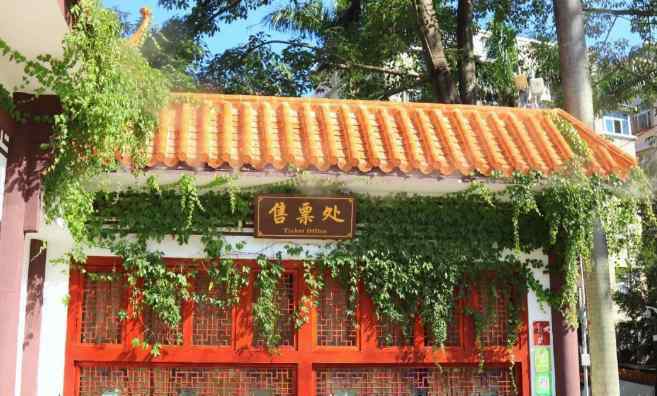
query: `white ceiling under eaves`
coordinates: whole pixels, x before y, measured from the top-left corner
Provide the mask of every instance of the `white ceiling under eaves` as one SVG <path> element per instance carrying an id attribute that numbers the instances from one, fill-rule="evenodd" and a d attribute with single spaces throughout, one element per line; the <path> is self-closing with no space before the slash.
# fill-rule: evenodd
<path id="1" fill-rule="evenodd" d="M 62 41 L 68 29 L 67 23 L 57 0 L 0 0 L 0 38 L 7 42 L 10 46 L 29 58 L 33 58 L 41 54 L 49 54 L 55 56 L 62 56 Z M 0 84 L 11 91 L 20 83 L 23 75 L 23 67 L 16 64 L 0 54 Z M 26 89 L 20 90 L 30 92 L 37 86 L 33 84 Z"/>

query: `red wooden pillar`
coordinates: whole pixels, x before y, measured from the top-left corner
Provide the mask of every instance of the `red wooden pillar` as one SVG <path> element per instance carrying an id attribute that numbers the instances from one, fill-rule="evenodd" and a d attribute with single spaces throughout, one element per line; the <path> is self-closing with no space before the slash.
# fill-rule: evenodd
<path id="1" fill-rule="evenodd" d="M 308 316 L 307 321 L 300 326 L 297 333 L 297 347 L 301 357 L 297 366 L 297 376 L 296 380 L 297 384 L 296 395 L 315 395 L 315 382 L 314 373 L 311 356 L 314 346 L 314 342 L 313 327 L 317 320 L 315 303 L 306 300 L 306 305 Z M 298 286 L 297 291 L 297 303 L 300 304 L 302 296 L 311 297 L 309 288 L 304 279 L 302 269 L 297 271 Z"/>
<path id="2" fill-rule="evenodd" d="M 552 308 L 552 323 L 553 327 L 554 343 L 556 395 L 561 396 L 580 396 L 579 350 L 577 330 L 573 328 L 567 322 L 558 308 Z M 550 253 L 549 257 L 550 277 L 550 287 L 553 292 L 559 292 L 564 284 L 564 272 L 556 270 L 562 266 L 556 265 L 561 258 L 554 253 Z"/>
<path id="3" fill-rule="evenodd" d="M 25 262 L 25 232 L 35 232 L 39 223 L 41 206 L 40 198 L 41 184 L 41 174 L 47 159 L 39 147 L 46 141 L 50 133 L 50 125 L 28 122 L 18 125 L 3 113 L 0 117 L 0 126 L 10 135 L 10 142 L 6 173 L 4 197 L 0 227 L 0 302 L 0 316 L 4 323 L 0 330 L 0 395 L 16 395 L 17 377 L 21 372 L 18 359 L 18 349 L 23 340 L 22 334 L 18 335 L 19 325 L 22 268 Z M 36 97 L 17 93 L 14 98 L 19 110 L 29 115 L 52 115 L 59 111 L 59 105 L 56 98 L 52 96 Z M 24 374 L 36 377 L 36 372 Z"/>
<path id="4" fill-rule="evenodd" d="M 10 134 L 10 141 L 6 172 L 4 198 L 0 228 L 0 302 L 0 315 L 4 324 L 0 328 L 0 347 L 3 351 L 0 355 L 0 394 L 11 396 L 15 394 L 17 376 L 18 330 L 20 297 L 21 279 L 21 269 L 24 257 L 24 239 L 23 235 L 26 203 L 23 193 L 23 174 L 27 167 L 26 155 L 28 151 L 26 135 L 16 133 L 15 124 L 5 116 L 5 122 L 2 129 Z"/>

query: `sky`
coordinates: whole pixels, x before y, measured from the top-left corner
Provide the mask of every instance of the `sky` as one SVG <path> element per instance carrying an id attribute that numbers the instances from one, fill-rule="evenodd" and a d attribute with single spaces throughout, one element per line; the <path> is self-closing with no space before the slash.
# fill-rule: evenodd
<path id="1" fill-rule="evenodd" d="M 221 30 L 212 37 L 206 38 L 206 42 L 211 53 L 219 53 L 225 50 L 245 43 L 250 35 L 256 34 L 258 32 L 267 30 L 266 26 L 262 23 L 263 18 L 272 11 L 275 10 L 280 3 L 276 3 L 252 12 L 248 19 L 235 22 L 231 24 L 221 26 Z M 129 13 L 131 22 L 138 21 L 140 17 L 139 9 L 144 6 L 149 7 L 153 14 L 153 24 L 160 25 L 169 18 L 180 11 L 169 11 L 163 8 L 158 5 L 158 0 L 103 0 L 102 2 L 105 7 L 118 9 Z M 288 39 L 291 35 L 275 32 L 268 32 L 273 39 Z"/>
<path id="2" fill-rule="evenodd" d="M 270 6 L 259 9 L 251 13 L 248 19 L 234 22 L 228 25 L 222 25 L 221 30 L 212 37 L 206 38 L 206 42 L 211 53 L 219 53 L 225 50 L 245 43 L 250 35 L 263 31 L 267 31 L 273 39 L 287 39 L 292 37 L 288 34 L 269 31 L 262 21 L 264 17 L 281 4 L 279 0 Z M 169 11 L 159 6 L 157 0 L 102 0 L 103 5 L 110 8 L 115 8 L 129 13 L 131 21 L 138 21 L 140 16 L 139 9 L 143 6 L 149 7 L 153 13 L 153 20 L 156 25 L 160 25 L 179 11 Z M 618 18 L 610 35 L 610 42 L 624 37 L 632 46 L 640 44 L 640 38 L 635 34 L 631 33 L 629 20 Z"/>

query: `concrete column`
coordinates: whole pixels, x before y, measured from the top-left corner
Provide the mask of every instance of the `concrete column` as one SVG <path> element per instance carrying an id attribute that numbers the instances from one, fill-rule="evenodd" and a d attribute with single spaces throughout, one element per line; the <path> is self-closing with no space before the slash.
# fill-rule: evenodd
<path id="1" fill-rule="evenodd" d="M 561 313 L 558 308 L 552 308 L 552 320 L 554 340 L 555 374 L 555 381 L 556 395 L 561 396 L 580 396 L 580 386 L 578 340 L 577 330 L 571 327 L 567 322 Z M 550 277 L 550 287 L 553 292 L 558 292 L 562 289 L 564 282 L 564 273 L 558 270 L 561 266 L 556 264 L 562 259 L 552 252 L 549 257 Z"/>

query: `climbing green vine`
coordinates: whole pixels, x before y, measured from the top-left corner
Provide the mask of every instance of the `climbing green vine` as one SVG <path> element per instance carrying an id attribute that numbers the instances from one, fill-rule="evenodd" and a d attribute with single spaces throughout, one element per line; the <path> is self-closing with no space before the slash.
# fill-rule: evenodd
<path id="1" fill-rule="evenodd" d="M 138 48 L 131 47 L 121 34 L 122 27 L 115 12 L 102 7 L 99 0 L 79 0 L 71 9 L 71 18 L 74 22 L 62 43 L 63 54 L 58 57 L 43 55 L 30 59 L 14 49 L 0 38 L 0 54 L 24 68 L 23 82 L 17 87 L 0 87 L 0 105 L 20 122 L 34 121 L 29 114 L 20 112 L 21 103 L 16 103 L 9 92 L 21 92 L 30 84 L 36 84 L 37 94 L 52 94 L 58 97 L 62 110 L 52 118 L 37 120 L 52 123 L 52 134 L 45 148 L 51 160 L 43 178 L 44 201 L 46 214 L 50 220 L 60 217 L 66 220 L 72 233 L 81 236 L 85 230 L 74 227 L 93 211 L 94 194 L 87 190 L 87 184 L 92 178 L 116 170 L 119 166 L 119 156 L 127 156 L 139 170 L 145 159 L 145 148 L 154 131 L 158 110 L 168 102 L 169 83 L 162 73 L 150 67 Z"/>
<path id="2" fill-rule="evenodd" d="M 568 173 L 544 177 L 539 174 L 519 175 L 506 181 L 509 187 L 495 194 L 482 183 L 473 182 L 466 191 L 435 197 L 402 194 L 382 197 L 357 195 L 359 228 L 355 239 L 332 244 L 313 255 L 299 246 L 289 246 L 276 254 L 257 257 L 255 269 L 257 296 L 253 308 L 256 329 L 266 346 L 274 349 L 281 340 L 277 299 L 282 271 L 279 253 L 303 261 L 303 276 L 310 289 L 297 305 L 296 322 L 298 327 L 307 320 L 310 304 L 317 303 L 326 275 L 336 280 L 348 291 L 351 316 L 361 291 L 367 293 L 373 301 L 377 316 L 402 326 L 412 322 L 419 314 L 437 345 L 444 343 L 455 302 L 475 289 L 489 302 L 502 298 L 510 308 L 508 329 L 516 329 L 520 322 L 518 303 L 531 288 L 545 301 L 560 307 L 574 325 L 578 260 L 589 258 L 593 225 L 591 213 L 603 212 L 614 225 L 617 238 L 608 237 L 617 251 L 624 248 L 636 214 L 643 203 L 642 195 L 623 194 L 638 182 L 633 178 L 624 181 L 614 178 L 585 177 L 581 172 L 569 168 Z M 303 185 L 297 178 L 280 184 L 240 190 L 234 187 L 234 179 L 220 178 L 206 185 L 199 185 L 188 175 L 176 183 L 163 187 L 151 178 L 143 189 L 96 193 L 93 215 L 85 223 L 85 244 L 104 247 L 125 259 L 124 269 L 141 281 L 131 283 L 140 301 L 158 313 L 170 325 L 178 324 L 180 304 L 187 299 L 229 307 L 239 302 L 239 290 L 246 285 L 250 269 L 245 266 L 237 266 L 228 258 L 241 251 L 243 246 L 233 246 L 222 236 L 223 230 L 240 228 L 252 218 L 252 202 L 258 192 L 299 192 Z M 203 270 L 213 274 L 213 286 L 226 291 L 220 299 L 210 300 L 208 290 L 189 291 L 193 270 L 183 276 L 179 269 L 165 267 L 160 253 L 147 250 L 148 243 L 173 235 L 179 244 L 187 244 L 193 235 L 199 235 L 207 256 L 198 263 L 215 263 Z M 545 263 L 523 254 L 538 249 L 559 252 L 562 258 L 556 263 L 565 274 L 566 284 L 560 295 L 544 290 L 531 273 L 534 268 L 545 268 Z M 465 313 L 473 318 L 477 336 L 495 319 L 489 303 L 466 308 Z M 516 331 L 508 331 L 508 346 L 514 345 L 517 337 Z"/>

